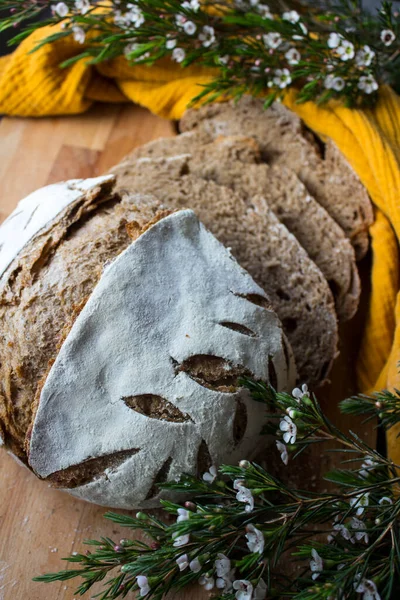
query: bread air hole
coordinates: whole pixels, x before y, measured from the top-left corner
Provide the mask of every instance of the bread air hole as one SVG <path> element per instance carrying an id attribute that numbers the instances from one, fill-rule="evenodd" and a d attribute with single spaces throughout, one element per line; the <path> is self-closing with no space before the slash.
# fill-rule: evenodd
<path id="1" fill-rule="evenodd" d="M 253 332 L 253 331 L 241 324 L 230 322 L 220 322 L 219 324 L 224 327 L 228 328 L 239 333 L 252 337 L 257 337 L 257 334 Z"/>
<path id="2" fill-rule="evenodd" d="M 191 420 L 189 415 L 180 411 L 179 409 L 165 399 L 159 396 L 151 394 L 145 394 L 141 395 L 133 396 L 122 398 L 126 406 L 137 412 L 150 418 L 175 422 L 183 422 Z"/>
<path id="3" fill-rule="evenodd" d="M 277 296 L 282 300 L 288 301 L 291 299 L 290 295 L 285 292 L 285 291 L 280 288 L 276 291 Z"/>
<path id="4" fill-rule="evenodd" d="M 180 176 L 188 175 L 190 174 L 190 170 L 188 162 L 185 162 L 181 167 L 179 173 Z"/>
<path id="5" fill-rule="evenodd" d="M 148 493 L 145 500 L 149 500 L 153 498 L 158 495 L 160 491 L 159 486 L 164 483 L 168 480 L 168 476 L 172 462 L 172 458 L 170 456 L 164 463 L 161 468 L 158 472 Z"/>
<path id="6" fill-rule="evenodd" d="M 240 387 L 238 382 L 239 378 L 251 376 L 251 372 L 243 366 L 237 366 L 233 365 L 228 361 L 220 357 L 209 355 L 195 355 L 187 359 L 180 365 L 176 368 L 176 372 L 185 372 L 190 377 L 202 386 L 215 391 L 234 393 Z"/>
<path id="7" fill-rule="evenodd" d="M 297 327 L 297 323 L 296 319 L 289 317 L 286 318 L 282 320 L 282 324 L 283 328 L 286 333 L 291 333 L 295 331 Z"/>
<path id="8" fill-rule="evenodd" d="M 107 477 L 105 470 L 114 471 L 120 465 L 139 451 L 139 449 L 133 449 L 129 450 L 124 450 L 100 457 L 95 458 L 91 458 L 77 465 L 74 465 L 66 469 L 58 471 L 50 475 L 46 480 L 50 482 L 55 487 L 72 489 L 89 483 L 103 477 Z"/>

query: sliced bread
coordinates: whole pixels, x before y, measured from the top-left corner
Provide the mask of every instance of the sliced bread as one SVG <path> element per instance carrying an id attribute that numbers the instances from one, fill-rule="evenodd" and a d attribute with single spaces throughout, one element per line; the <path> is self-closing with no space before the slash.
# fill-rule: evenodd
<path id="1" fill-rule="evenodd" d="M 131 162 L 128 169 L 124 166 L 117 173 L 117 190 L 152 195 L 167 209 L 187 206 L 195 211 L 199 218 L 223 244 L 231 249 L 233 255 L 267 293 L 274 308 L 281 320 L 294 352 L 300 379 L 313 385 L 325 379 L 336 354 L 337 338 L 337 322 L 332 293 L 322 273 L 293 236 L 268 207 L 260 211 L 253 206 L 249 206 L 241 195 L 226 187 L 190 174 L 190 156 L 154 159 L 144 158 Z M 262 198 L 255 198 L 254 203 L 263 202 Z"/>
<path id="2" fill-rule="evenodd" d="M 239 136 L 218 137 L 214 142 L 206 143 L 207 137 L 200 133 L 190 132 L 173 138 L 161 139 L 146 145 L 135 151 L 113 170 L 119 177 L 119 185 L 124 185 L 125 178 L 129 178 L 131 166 L 138 157 L 160 158 L 191 151 L 188 163 L 189 172 L 200 177 L 228 187 L 236 191 L 246 200 L 247 204 L 255 206 L 253 197 L 258 196 L 257 210 L 264 211 L 266 206 L 273 210 L 279 219 L 297 239 L 325 276 L 334 295 L 337 313 L 340 320 L 349 320 L 357 310 L 360 293 L 360 281 L 355 261 L 355 253 L 343 231 L 322 206 L 315 201 L 293 171 L 279 165 L 270 166 L 264 163 L 258 164 L 260 157 L 258 146 L 253 139 Z"/>
<path id="3" fill-rule="evenodd" d="M 207 105 L 197 110 L 189 110 L 181 120 L 180 127 L 182 131 L 202 131 L 214 137 L 221 135 L 244 135 L 254 137 L 260 145 L 264 160 L 271 164 L 280 164 L 293 169 L 312 195 L 329 213 L 342 228 L 353 244 L 358 259 L 365 255 L 368 248 L 368 229 L 373 220 L 372 206 L 367 193 L 357 176 L 332 141 L 323 145 L 310 130 L 305 127 L 296 115 L 277 102 L 266 111 L 261 100 L 245 96 L 236 104 L 232 102 Z"/>

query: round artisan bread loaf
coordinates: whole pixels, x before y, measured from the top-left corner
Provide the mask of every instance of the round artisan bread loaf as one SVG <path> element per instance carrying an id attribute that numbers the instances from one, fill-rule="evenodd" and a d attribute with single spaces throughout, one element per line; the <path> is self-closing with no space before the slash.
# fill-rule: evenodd
<path id="1" fill-rule="evenodd" d="M 0 348 L 0 416 L 4 445 L 41 478 L 81 498 L 104 505 L 125 508 L 155 506 L 161 495 L 157 484 L 185 473 L 205 472 L 212 464 L 252 457 L 263 441 L 259 433 L 267 417 L 265 406 L 253 401 L 238 381 L 243 375 L 272 383 L 278 390 L 291 389 L 297 377 L 291 349 L 267 296 L 220 242 L 203 226 L 192 211 L 161 212 L 159 202 L 150 197 L 119 196 L 113 192 L 114 177 L 106 176 L 90 180 L 75 180 L 46 187 L 25 198 L 0 228 L 0 313 L 3 327 Z"/>

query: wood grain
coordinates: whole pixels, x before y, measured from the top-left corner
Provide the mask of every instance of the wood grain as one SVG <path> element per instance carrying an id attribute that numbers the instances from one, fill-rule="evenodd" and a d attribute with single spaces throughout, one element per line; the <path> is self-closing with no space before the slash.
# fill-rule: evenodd
<path id="1" fill-rule="evenodd" d="M 141 107 L 128 105 L 110 106 L 98 105 L 85 115 L 59 118 L 24 119 L 4 118 L 0 124 L 0 222 L 12 211 L 20 199 L 38 187 L 63 179 L 95 176 L 109 169 L 133 148 L 158 137 L 175 135 L 175 128 L 172 123 L 156 117 Z M 106 509 L 91 505 L 50 488 L 17 462 L 3 450 L 0 455 L 0 600 L 73 600 L 77 582 L 57 583 L 46 585 L 32 582 L 32 576 L 66 567 L 60 559 L 76 550 L 82 550 L 83 539 L 109 536 L 117 541 L 128 533 L 101 518 Z M 372 426 L 368 428 L 352 423 L 338 413 L 337 401 L 355 392 L 353 365 L 362 327 L 363 317 L 362 311 L 356 320 L 347 326 L 342 338 L 341 355 L 337 361 L 332 376 L 335 385 L 326 385 L 321 391 L 323 403 L 330 417 L 342 426 L 354 428 L 373 444 L 375 436 Z M 332 456 L 314 448 L 295 468 L 287 469 L 284 476 L 293 485 L 310 486 L 312 490 L 321 471 L 332 465 Z M 200 587 L 179 595 L 180 600 L 199 600 L 206 597 Z M 265 460 L 277 465 L 282 475 L 275 449 Z"/>

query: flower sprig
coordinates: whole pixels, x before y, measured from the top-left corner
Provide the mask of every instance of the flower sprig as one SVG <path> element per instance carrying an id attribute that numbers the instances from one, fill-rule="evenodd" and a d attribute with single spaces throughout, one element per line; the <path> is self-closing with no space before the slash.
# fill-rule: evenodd
<path id="1" fill-rule="evenodd" d="M 0 11 L 9 15 L 0 21 L 0 31 L 38 17 L 41 11 L 51 8 L 51 18 L 31 24 L 13 39 L 17 43 L 34 30 L 52 22 L 61 27 L 39 44 L 55 42 L 61 37 L 70 36 L 84 47 L 63 64 L 67 66 L 83 58 L 94 64 L 124 55 L 131 63 L 151 64 L 167 56 L 184 67 L 194 64 L 215 69 L 215 77 L 195 99 L 214 100 L 221 96 L 238 97 L 245 93 L 265 96 L 268 105 L 281 97 L 287 88 L 296 87 L 299 102 L 313 99 L 324 102 L 332 98 L 341 98 L 349 105 L 374 102 L 380 83 L 388 83 L 395 87 L 399 85 L 400 63 L 399 19 L 390 2 L 383 1 L 377 17 L 364 12 L 356 1 L 318 1 L 304 7 L 293 0 L 282 9 L 279 0 L 273 0 L 269 6 L 260 0 L 213 1 L 185 0 L 112 0 L 106 3 L 87 0 L 67 0 L 59 2 L 46 0 L 0 0 Z"/>
<path id="2" fill-rule="evenodd" d="M 84 594 L 96 583 L 109 577 L 99 598 L 105 600 L 126 597 L 130 591 L 136 591 L 143 597 L 161 600 L 170 590 L 178 590 L 196 582 L 222 600 L 254 600 L 292 598 L 299 600 L 359 599 L 366 600 L 391 600 L 400 594 L 400 479 L 397 465 L 371 448 L 353 433 L 342 433 L 324 414 L 316 398 L 305 385 L 289 394 L 276 392 L 264 383 L 242 380 L 255 400 L 268 404 L 272 424 L 269 428 L 276 436 L 276 458 L 280 455 L 285 465 L 295 461 L 297 455 L 312 444 L 334 443 L 347 456 L 342 468 L 327 474 L 326 479 L 335 485 L 333 492 L 312 492 L 294 489 L 269 473 L 260 465 L 243 460 L 236 466 L 211 467 L 200 478 L 184 474 L 180 479 L 162 485 L 170 494 L 192 496 L 182 505 L 169 501 L 160 501 L 167 517 L 162 520 L 142 511 L 133 516 L 109 513 L 105 516 L 118 525 L 143 532 L 143 540 L 122 539 L 116 542 L 108 538 L 86 542 L 90 548 L 89 552 L 71 555 L 67 560 L 80 568 L 37 577 L 37 581 L 48 582 L 83 577 L 77 593 Z M 365 396 L 359 406 L 359 413 L 363 414 L 367 403 L 381 403 L 380 411 L 390 396 L 390 410 L 395 409 L 399 421 L 400 394 L 383 392 L 369 399 Z M 296 574 L 286 568 L 290 556 L 300 564 Z M 357 412 L 354 399 L 350 411 Z"/>

